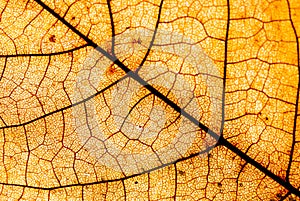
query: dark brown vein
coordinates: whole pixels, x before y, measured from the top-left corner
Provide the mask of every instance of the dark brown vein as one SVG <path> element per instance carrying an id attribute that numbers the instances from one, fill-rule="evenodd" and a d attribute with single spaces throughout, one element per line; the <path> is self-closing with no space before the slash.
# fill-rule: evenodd
<path id="1" fill-rule="evenodd" d="M 78 47 L 74 48 L 64 51 L 57 52 L 51 53 L 41 53 L 25 54 L 20 54 L 4 55 L 0 55 L 0 58 L 18 57 L 35 57 L 33 56 L 39 57 L 52 56 L 64 54 L 74 52 L 74 51 L 90 46 L 87 44 L 83 45 L 82 45 Z"/>
<path id="2" fill-rule="evenodd" d="M 213 137 L 218 140 L 219 136 L 218 134 L 211 130 L 189 114 L 183 110 L 177 105 L 162 94 L 140 77 L 140 76 L 133 72 L 114 56 L 110 54 L 100 47 L 90 39 L 87 37 L 74 27 L 58 14 L 53 11 L 53 10 L 40 0 L 34 0 L 41 6 L 59 20 L 88 43 L 105 56 L 112 61 L 128 74 L 127 75 L 134 79 L 163 101 L 169 105 L 176 111 L 180 113 L 200 128 Z M 230 150 L 235 153 L 248 163 L 249 163 L 258 169 L 278 183 L 294 194 L 300 197 L 300 191 L 293 186 L 289 183 L 276 175 L 256 161 L 252 158 L 247 155 L 232 144 L 222 137 L 219 138 L 219 144 L 225 146 Z M 80 185 L 82 184 L 77 184 Z"/>
<path id="3" fill-rule="evenodd" d="M 24 126 L 26 125 L 47 117 L 56 113 L 61 112 L 68 109 L 78 105 L 84 103 L 89 100 L 90 100 L 100 94 L 104 92 L 124 79 L 127 78 L 127 75 L 112 83 L 106 87 L 94 94 L 88 97 L 87 98 L 75 103 L 59 109 L 48 113 L 36 118 L 29 121 L 18 124 L 9 125 L 1 127 L 0 128 L 1 129 L 13 128 L 14 127 Z M 0 118 L 2 119 L 1 115 Z"/>
<path id="4" fill-rule="evenodd" d="M 150 43 L 146 53 L 144 57 L 136 71 L 137 73 L 140 69 L 144 64 L 147 59 L 150 52 L 154 43 L 158 28 L 160 20 L 162 8 L 163 6 L 163 0 L 162 0 L 160 4 L 159 9 L 156 25 L 154 30 L 154 34 L 153 35 Z"/>
<path id="5" fill-rule="evenodd" d="M 292 26 L 294 32 L 297 45 L 297 57 L 298 75 L 298 88 L 296 97 L 295 110 L 294 120 L 293 124 L 292 143 L 290 152 L 291 152 L 290 154 L 288 166 L 286 172 L 286 181 L 289 182 L 290 171 L 291 169 L 293 159 L 294 149 L 295 149 L 296 133 L 297 120 L 298 112 L 299 97 L 300 81 L 300 66 L 299 62 L 300 58 L 299 49 L 299 43 L 295 26 L 294 25 L 291 15 L 291 10 L 289 1 L 287 0 L 287 6 L 288 4 L 290 22 Z"/>
<path id="6" fill-rule="evenodd" d="M 229 0 L 227 0 L 227 26 L 226 31 L 225 44 L 224 51 L 225 49 L 224 58 L 224 68 L 223 73 L 224 75 L 223 80 L 223 84 L 222 101 L 222 118 L 220 130 L 220 135 L 223 136 L 223 132 L 225 120 L 225 102 L 226 86 L 227 68 L 228 61 L 227 61 L 228 43 L 229 32 L 230 22 L 230 4 Z"/>
<path id="7" fill-rule="evenodd" d="M 108 6 L 110 19 L 111 25 L 112 35 L 111 50 L 112 55 L 115 55 L 115 50 L 114 52 L 115 44 L 115 29 L 114 24 L 113 15 L 110 2 L 112 0 L 107 0 L 107 4 Z"/>

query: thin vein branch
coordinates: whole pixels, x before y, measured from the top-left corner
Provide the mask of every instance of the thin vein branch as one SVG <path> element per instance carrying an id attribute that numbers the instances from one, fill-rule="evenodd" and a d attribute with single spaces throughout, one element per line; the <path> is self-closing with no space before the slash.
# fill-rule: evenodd
<path id="1" fill-rule="evenodd" d="M 154 43 L 158 28 L 160 21 L 161 13 L 163 5 L 163 1 L 165 0 L 161 0 L 160 7 L 159 5 L 159 10 L 156 24 L 154 32 L 150 43 L 146 53 L 138 68 L 136 70 L 137 74 L 138 72 L 142 67 L 147 59 L 149 54 L 150 54 L 150 52 Z"/>
<path id="2" fill-rule="evenodd" d="M 64 51 L 57 52 L 51 53 L 41 53 L 25 54 L 20 54 L 4 55 L 0 55 L 0 58 L 4 58 L 17 57 L 37 57 L 52 56 L 64 54 L 70 53 L 75 51 L 89 46 L 89 44 L 84 44 L 84 45 Z"/>
<path id="3" fill-rule="evenodd" d="M 59 109 L 48 113 L 36 118 L 29 121 L 18 124 L 9 125 L 1 127 L 0 128 L 1 129 L 13 128 L 14 127 L 24 126 L 26 125 L 34 122 L 47 117 L 54 114 L 58 113 L 73 107 L 86 102 L 90 100 L 100 94 L 111 88 L 111 87 L 115 85 L 119 82 L 128 77 L 126 74 L 125 76 L 118 80 L 117 80 L 101 90 L 90 96 L 80 101 L 62 108 Z M 1 116 L 0 118 L 2 119 Z"/>
<path id="4" fill-rule="evenodd" d="M 113 15 L 111 7 L 111 0 L 107 0 L 107 3 L 109 11 L 110 20 L 111 24 L 112 38 L 111 47 L 111 51 L 112 55 L 116 56 L 115 55 L 115 31 L 114 22 Z"/>
<path id="5" fill-rule="evenodd" d="M 286 179 L 288 183 L 289 181 L 289 177 L 293 159 L 294 151 L 295 148 L 296 134 L 297 119 L 298 113 L 299 95 L 300 83 L 300 62 L 299 64 L 300 57 L 299 48 L 299 43 L 295 26 L 292 19 L 291 14 L 291 10 L 289 1 L 287 0 L 287 2 L 289 13 L 290 22 L 292 26 L 294 32 L 297 45 L 297 57 L 298 75 L 298 88 L 296 97 L 295 110 L 293 126 L 292 141 L 288 166 L 286 172 Z"/>
<path id="6" fill-rule="evenodd" d="M 225 121 L 225 101 L 226 87 L 227 69 L 227 61 L 228 43 L 229 32 L 230 22 L 230 2 L 231 1 L 227 0 L 227 26 L 226 31 L 225 46 L 224 51 L 225 49 L 224 58 L 224 68 L 223 73 L 224 75 L 223 80 L 223 84 L 222 101 L 222 117 L 220 131 L 220 135 L 223 136 L 224 125 Z"/>
<path id="7" fill-rule="evenodd" d="M 289 183 L 284 180 L 250 157 L 243 152 L 228 141 L 222 137 L 219 138 L 219 135 L 197 120 L 184 110 L 181 109 L 177 104 L 170 100 L 152 86 L 150 85 L 143 79 L 137 74 L 132 71 L 126 66 L 118 59 L 114 56 L 111 55 L 106 51 L 100 47 L 94 42 L 74 27 L 57 13 L 53 11 L 53 10 L 40 0 L 34 0 L 39 4 L 45 9 L 69 28 L 77 34 L 89 44 L 94 47 L 94 48 L 116 64 L 124 71 L 128 74 L 127 75 L 134 79 L 163 101 L 170 106 L 176 111 L 180 113 L 187 118 L 193 123 L 217 140 L 218 140 L 219 144 L 224 146 L 236 154 L 248 163 L 252 165 L 281 185 L 294 194 L 300 197 L 300 191 Z"/>

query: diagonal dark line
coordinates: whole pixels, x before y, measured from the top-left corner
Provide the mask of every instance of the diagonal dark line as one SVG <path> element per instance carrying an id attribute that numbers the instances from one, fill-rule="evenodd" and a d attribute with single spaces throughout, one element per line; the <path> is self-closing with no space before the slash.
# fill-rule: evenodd
<path id="1" fill-rule="evenodd" d="M 176 111 L 180 113 L 200 128 L 213 137 L 217 140 L 219 139 L 219 144 L 224 146 L 236 154 L 248 163 L 252 165 L 258 169 L 291 192 L 296 195 L 300 197 L 300 191 L 293 186 L 289 183 L 273 173 L 252 158 L 247 155 L 228 141 L 222 137 L 219 138 L 219 135 L 200 122 L 189 114 L 183 110 L 175 103 L 170 100 L 153 87 L 150 85 L 137 74 L 133 72 L 119 60 L 114 56 L 111 55 L 82 33 L 74 27 L 63 18 L 44 3 L 40 0 L 34 0 L 39 4 L 46 10 L 63 23 L 75 33 L 79 35 L 83 39 L 101 53 L 116 64 L 132 78 L 138 82 L 163 101 L 170 106 Z"/>
<path id="2" fill-rule="evenodd" d="M 263 173 L 271 178 L 289 191 L 294 194 L 300 197 L 300 191 L 288 182 L 267 169 L 267 168 L 263 166 L 252 158 L 250 157 L 232 144 L 222 137 L 221 136 L 219 142 L 227 148 L 233 152 L 247 162 L 255 167 Z"/>
<path id="3" fill-rule="evenodd" d="M 300 81 L 300 66 L 299 62 L 300 58 L 299 48 L 299 43 L 295 26 L 292 19 L 291 14 L 291 10 L 289 0 L 287 0 L 287 3 L 289 12 L 289 16 L 290 22 L 294 32 L 297 46 L 297 57 L 298 75 L 298 88 L 296 97 L 295 110 L 294 120 L 293 125 L 292 142 L 292 146 L 290 152 L 291 152 L 290 155 L 288 166 L 286 172 L 286 179 L 289 183 L 289 179 L 290 173 L 293 157 L 295 147 L 296 135 L 297 118 L 298 114 L 299 99 Z"/>
<path id="4" fill-rule="evenodd" d="M 227 22 L 226 33 L 225 44 L 224 51 L 225 49 L 224 58 L 224 68 L 223 73 L 224 75 L 223 80 L 223 84 L 222 101 L 222 119 L 220 129 L 220 135 L 223 136 L 224 125 L 225 121 L 225 98 L 226 88 L 227 70 L 228 58 L 227 54 L 228 50 L 228 40 L 229 36 L 230 18 L 230 4 L 229 0 L 227 0 Z"/>
<path id="5" fill-rule="evenodd" d="M 7 125 L 3 118 L 0 116 L 0 120 L 2 121 L 5 126 L 7 126 Z"/>
<path id="6" fill-rule="evenodd" d="M 3 58 L 16 57 L 24 57 L 33 56 L 31 57 L 36 56 L 52 56 L 64 54 L 72 52 L 86 47 L 90 45 L 86 44 L 83 45 L 79 46 L 78 47 L 63 51 L 59 52 L 51 53 L 41 53 L 25 54 L 21 54 L 5 55 L 0 55 L 0 59 L 1 58 L 5 57 Z"/>

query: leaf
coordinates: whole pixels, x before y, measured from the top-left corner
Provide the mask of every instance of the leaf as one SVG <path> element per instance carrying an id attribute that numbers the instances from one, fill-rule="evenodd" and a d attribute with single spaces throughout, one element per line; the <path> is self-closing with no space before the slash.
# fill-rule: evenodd
<path id="1" fill-rule="evenodd" d="M 295 0 L 275 1 L 145 1 L 25 1 L 1 0 L 0 5 L 1 10 L 0 19 L 1 40 L 0 57 L 0 125 L 1 129 L 0 146 L 0 179 L 2 200 L 300 200 L 299 182 L 300 176 L 300 157 L 298 112 L 299 94 L 299 57 L 300 5 Z"/>

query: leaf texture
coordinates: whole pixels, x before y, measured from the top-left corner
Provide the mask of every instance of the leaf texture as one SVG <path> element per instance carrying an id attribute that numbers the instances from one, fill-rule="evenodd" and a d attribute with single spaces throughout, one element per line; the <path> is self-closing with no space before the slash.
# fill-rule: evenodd
<path id="1" fill-rule="evenodd" d="M 14 0 L 0 0 L 0 153 L 0 200 L 300 200 L 300 152 L 299 115 L 299 60 L 300 4 L 295 0 L 266 1 L 262 0 L 240 1 L 138 0 L 134 1 L 106 0 L 45 1 L 39 0 L 20 1 Z"/>

